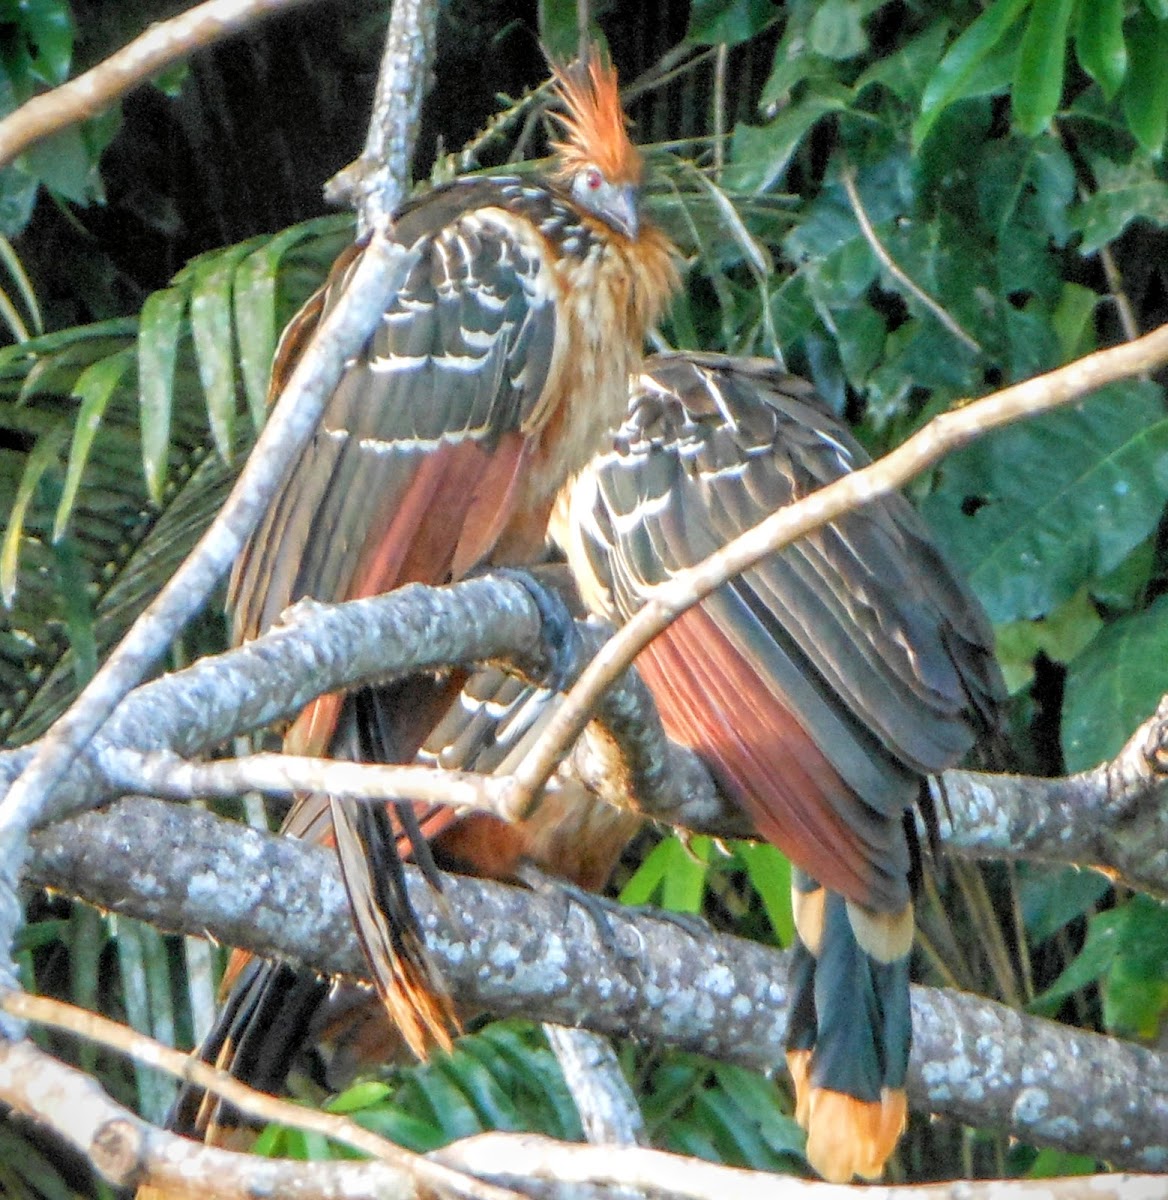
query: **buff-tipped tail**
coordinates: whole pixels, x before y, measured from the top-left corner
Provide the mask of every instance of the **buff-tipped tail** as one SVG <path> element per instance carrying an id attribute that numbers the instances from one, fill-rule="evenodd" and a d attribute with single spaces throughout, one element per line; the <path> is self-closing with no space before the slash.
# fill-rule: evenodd
<path id="1" fill-rule="evenodd" d="M 798 937 L 792 971 L 792 1013 L 789 1026 L 787 1059 L 795 1090 L 797 1122 L 808 1131 L 806 1157 L 814 1169 L 829 1182 L 848 1182 L 857 1176 L 869 1180 L 879 1179 L 905 1128 L 907 1107 L 904 1085 L 911 1036 L 908 963 L 913 933 L 912 904 L 895 913 L 879 913 L 848 902 L 797 871 L 793 894 Z"/>

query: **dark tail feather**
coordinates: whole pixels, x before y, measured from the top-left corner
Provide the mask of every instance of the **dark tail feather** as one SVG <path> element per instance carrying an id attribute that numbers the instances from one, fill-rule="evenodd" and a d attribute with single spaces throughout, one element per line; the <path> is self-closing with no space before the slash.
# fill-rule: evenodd
<path id="1" fill-rule="evenodd" d="M 796 872 L 793 894 L 798 935 L 792 972 L 793 993 L 787 1056 L 796 1091 L 796 1118 L 808 1132 L 806 1155 L 812 1166 L 829 1182 L 849 1182 L 856 1174 L 867 1179 L 879 1178 L 905 1124 L 907 1111 L 904 1084 L 910 1044 L 909 967 L 913 922 L 911 903 L 895 914 L 873 912 L 824 889 L 801 872 Z"/>
<path id="2" fill-rule="evenodd" d="M 202 1060 L 229 1072 L 232 1076 L 260 1091 L 279 1094 L 300 1051 L 304 1048 L 313 1021 L 328 995 L 328 983 L 314 974 L 280 963 L 252 958 L 243 968 L 216 1023 L 197 1053 Z M 202 1137 L 206 1142 L 223 1145 L 236 1142 L 231 1133 L 247 1124 L 237 1110 L 189 1083 L 182 1087 L 168 1118 L 167 1127 L 176 1132 Z"/>
<path id="3" fill-rule="evenodd" d="M 393 825 L 385 806 L 329 798 L 337 852 L 359 939 L 374 976 L 374 983 L 391 1020 L 417 1058 L 425 1059 L 434 1044 L 447 1051 L 452 1049 L 450 1030 L 460 1028 L 450 995 L 423 942 L 417 917 L 410 903 Z"/>

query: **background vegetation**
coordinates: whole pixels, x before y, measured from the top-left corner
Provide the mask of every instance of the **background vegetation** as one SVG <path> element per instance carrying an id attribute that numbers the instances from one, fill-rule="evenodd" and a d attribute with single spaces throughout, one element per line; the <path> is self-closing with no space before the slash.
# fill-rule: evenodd
<path id="1" fill-rule="evenodd" d="M 1166 319 L 1168 6 L 1163 0 L 651 0 L 633 5 L 595 0 L 590 10 L 631 90 L 637 139 L 651 148 L 653 212 L 688 255 L 687 290 L 661 332 L 670 345 L 783 356 L 880 452 L 942 409 L 1153 327 Z M 10 344 L 0 351 L 0 735 L 17 744 L 43 731 L 206 524 L 262 416 L 267 367 L 278 331 L 351 235 L 349 217 L 323 214 L 320 185 L 360 149 L 388 5 L 323 0 L 198 56 L 94 120 L 41 143 L 0 175 L 0 305 Z M 1009 683 L 1015 763 L 1034 774 L 1075 772 L 1113 754 L 1168 688 L 1164 504 L 1168 489 L 1168 415 L 1160 382 L 1143 379 L 978 443 L 918 482 L 915 498 L 991 614 Z M 953 869 L 928 883 L 919 972 L 1107 1033 L 1158 1043 L 1168 1002 L 1168 915 L 1148 897 L 1121 892 L 1096 873 Z M 545 74 L 537 41 L 565 50 L 576 42 L 573 0 L 446 0 L 416 176 L 440 176 L 541 154 L 542 133 L 526 94 Z M 27 986 L 67 996 L 185 1046 L 205 1025 L 217 965 L 210 951 L 43 896 L 31 896 L 22 954 Z M 453 1057 L 364 1084 L 332 1102 L 408 1145 L 425 1148 L 481 1128 L 532 1128 L 575 1137 L 578 1123 L 552 1057 L 534 1028 L 508 1021 L 464 1039 Z M 623 1048 L 656 1144 L 734 1164 L 805 1171 L 785 1083 L 686 1055 Z M 766 940 L 789 939 L 785 865 L 770 848 L 693 846 L 641 843 L 621 882 L 627 899 L 656 901 Z M 0 0 L 0 112 L 86 68 L 175 7 L 150 0 Z M 904 1179 L 1096 1169 L 948 1122 L 915 1121 L 893 1170 Z M 55 1198 L 102 1191 L 85 1173 L 0 1123 L 0 1193 Z M 53 1047 L 98 1069 L 111 1091 L 157 1118 L 169 1103 L 168 1085 L 83 1049 Z M 222 623 L 213 611 L 172 652 L 176 663 L 223 643 Z M 271 1129 L 260 1145 L 269 1152 L 327 1153 L 302 1135 Z"/>

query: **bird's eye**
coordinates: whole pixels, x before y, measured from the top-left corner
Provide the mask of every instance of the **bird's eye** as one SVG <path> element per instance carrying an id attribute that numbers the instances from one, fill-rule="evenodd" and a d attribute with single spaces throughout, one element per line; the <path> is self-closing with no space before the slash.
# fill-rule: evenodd
<path id="1" fill-rule="evenodd" d="M 600 171 L 595 168 L 588 168 L 584 175 L 584 183 L 588 190 L 595 191 L 599 189 L 603 182 L 603 177 Z"/>

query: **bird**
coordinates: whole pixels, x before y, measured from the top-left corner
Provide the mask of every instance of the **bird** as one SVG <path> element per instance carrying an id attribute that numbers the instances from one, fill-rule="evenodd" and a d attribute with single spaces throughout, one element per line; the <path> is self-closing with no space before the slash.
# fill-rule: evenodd
<path id="1" fill-rule="evenodd" d="M 255 638 L 301 597 L 332 603 L 382 593 L 407 583 L 445 584 L 489 567 L 525 565 L 542 558 L 550 510 L 560 490 L 625 413 L 628 378 L 643 358 L 645 339 L 678 287 L 677 253 L 641 213 L 642 157 L 629 137 L 615 70 L 606 55 L 593 45 L 571 64 L 551 63 L 558 129 L 551 169 L 542 176 L 463 176 L 406 204 L 394 217 L 392 237 L 417 255 L 416 264 L 327 401 L 317 430 L 289 468 L 237 561 L 227 596 L 236 642 Z M 401 874 L 391 863 L 403 833 L 424 865 L 442 853 L 485 875 L 508 877 L 523 854 L 524 831 L 479 815 L 455 819 L 448 810 L 415 813 L 399 805 L 397 829 L 385 809 L 317 796 L 303 798 L 288 820 L 291 830 L 331 826 L 356 926 L 379 992 L 408 1045 L 421 1057 L 431 1045 L 449 1047 L 453 1010 L 414 930 Z M 319 698 L 296 718 L 283 740 L 288 752 L 409 763 L 466 678 L 456 675 Z M 277 349 L 270 390 L 278 395 L 316 328 L 336 304 L 364 252 L 359 243 L 340 256 L 324 284 L 286 328 Z"/>
<path id="2" fill-rule="evenodd" d="M 645 340 L 679 286 L 678 252 L 641 213 L 642 157 L 628 135 L 615 68 L 594 45 L 572 63 L 550 63 L 558 129 L 550 170 L 542 175 L 496 174 L 460 177 L 408 202 L 393 216 L 392 237 L 417 257 L 412 269 L 327 400 L 318 427 L 285 472 L 235 564 L 227 592 L 233 640 L 241 644 L 264 633 L 298 599 L 338 602 L 387 592 L 406 583 L 445 584 L 489 568 L 529 565 L 544 557 L 547 524 L 557 495 L 624 415 L 630 376 L 643 360 Z M 434 881 L 439 866 L 497 879 L 513 879 L 526 862 L 588 889 L 600 887 L 639 820 L 566 792 L 519 825 L 436 807 L 365 804 L 312 793 L 296 799 L 282 832 L 335 846 L 356 929 L 388 1021 L 373 1023 L 382 1042 L 400 1040 L 417 1058 L 450 1045 L 460 1017 L 425 950 L 406 890 L 400 862 L 414 859 Z M 320 697 L 299 714 L 283 736 L 288 753 L 407 764 L 431 745 L 453 763 L 480 765 L 503 738 L 485 727 L 467 735 L 465 723 L 515 683 L 459 671 Z M 295 1044 L 321 1012 L 322 982 L 236 951 L 225 974 L 225 1007 L 199 1053 L 247 1080 L 274 1087 L 286 1072 Z M 323 284 L 283 330 L 273 363 L 268 402 L 277 399 L 320 323 L 333 311 L 365 252 L 360 241 L 343 251 Z M 217 1122 L 212 1108 L 189 1090 L 180 1097 L 170 1126 L 205 1131 Z M 461 739 L 457 751 L 442 750 L 442 729 Z"/>
<path id="3" fill-rule="evenodd" d="M 671 738 L 699 752 L 717 785 L 790 860 L 795 931 L 787 1057 L 810 1164 L 830 1182 L 880 1177 L 906 1123 L 905 1078 L 910 1047 L 909 960 L 914 928 L 911 880 L 921 857 L 911 813 L 917 801 L 935 830 L 925 780 L 959 761 L 977 741 L 999 737 L 1004 684 L 993 654 L 993 633 L 974 595 L 945 561 L 920 517 L 899 492 L 870 501 L 760 561 L 674 620 L 634 660 Z M 612 441 L 573 482 L 558 507 L 554 528 L 588 609 L 618 625 L 629 619 L 655 589 L 780 508 L 869 463 L 850 431 L 820 402 L 810 384 L 781 370 L 774 361 L 680 352 L 648 359 L 631 389 L 627 415 Z"/>

